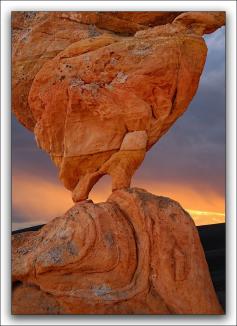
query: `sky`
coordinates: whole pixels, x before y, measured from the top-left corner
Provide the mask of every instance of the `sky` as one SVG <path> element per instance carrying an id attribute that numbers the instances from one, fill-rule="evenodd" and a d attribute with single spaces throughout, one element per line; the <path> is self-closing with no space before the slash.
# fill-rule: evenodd
<path id="1" fill-rule="evenodd" d="M 152 148 L 146 155 L 145 159 L 133 178 L 132 186 L 143 188 L 154 194 L 169 197 L 179 202 L 190 214 L 197 225 L 203 225 L 224 222 L 225 218 L 225 28 L 223 27 L 214 33 L 204 36 L 209 50 L 207 59 L 197 92 L 186 112 Z M 13 116 L 12 121 L 12 228 L 17 229 L 45 223 L 62 214 L 72 206 L 71 193 L 64 188 L 58 178 L 58 172 L 48 155 L 39 149 L 36 144 L 33 133 L 21 126 Z M 111 192 L 111 184 L 110 177 L 104 176 L 91 191 L 90 198 L 95 202 L 105 201 Z"/>

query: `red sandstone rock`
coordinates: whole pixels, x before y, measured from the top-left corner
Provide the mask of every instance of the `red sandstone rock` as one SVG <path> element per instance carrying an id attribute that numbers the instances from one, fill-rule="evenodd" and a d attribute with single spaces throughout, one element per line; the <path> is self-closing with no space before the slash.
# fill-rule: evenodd
<path id="1" fill-rule="evenodd" d="M 207 48 L 201 35 L 212 32 L 224 24 L 225 18 L 223 13 L 210 12 L 162 13 L 127 13 L 70 12 L 46 13 L 13 14 L 13 27 L 16 32 L 13 53 L 13 110 L 20 121 L 34 132 L 38 145 L 49 154 L 59 170 L 59 177 L 66 187 L 73 192 L 73 200 L 77 202 L 86 199 L 94 184 L 105 174 L 110 174 L 112 178 L 112 190 L 130 186 L 132 176 L 143 160 L 146 153 L 185 111 L 196 92 L 206 57 Z"/>
<path id="2" fill-rule="evenodd" d="M 217 300 L 209 273 L 208 268 L 196 228 L 191 218 L 178 203 L 168 198 L 155 196 L 143 190 L 134 188 L 115 191 L 105 203 L 96 204 L 86 202 L 73 206 L 64 216 L 56 218 L 37 232 L 29 232 L 17 234 L 12 237 L 13 259 L 12 271 L 13 277 L 13 313 L 18 314 L 28 313 L 33 314 L 222 314 L 223 312 Z"/>
<path id="3" fill-rule="evenodd" d="M 172 125 L 187 108 L 196 91 L 206 56 L 206 45 L 201 36 L 205 33 L 210 33 L 224 24 L 224 14 L 215 12 L 153 13 L 44 12 L 34 13 L 14 13 L 12 18 L 13 34 L 13 110 L 21 123 L 34 132 L 39 146 L 49 154 L 60 171 L 59 175 L 65 186 L 72 191 L 74 202 L 80 201 L 63 216 L 55 219 L 37 232 L 27 232 L 13 236 L 13 288 L 12 305 L 14 314 L 223 314 L 215 294 L 196 228 L 189 215 L 175 202 L 167 198 L 154 196 L 142 190 L 129 188 L 132 176 L 143 160 L 147 151 Z M 111 175 L 113 193 L 106 203 L 95 204 L 86 200 L 89 192 L 97 181 L 105 174 Z"/>

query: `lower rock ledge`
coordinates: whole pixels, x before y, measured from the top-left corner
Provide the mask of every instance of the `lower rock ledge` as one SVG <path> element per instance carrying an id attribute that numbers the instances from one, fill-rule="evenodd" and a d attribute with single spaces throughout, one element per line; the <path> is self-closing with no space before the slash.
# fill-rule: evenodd
<path id="1" fill-rule="evenodd" d="M 94 204 L 90 201 L 75 204 L 64 216 L 56 218 L 43 227 L 38 231 L 19 233 L 12 236 L 12 275 L 13 279 L 12 308 L 12 314 L 224 314 L 215 293 L 197 230 L 189 214 L 176 202 L 168 198 L 153 195 L 141 189 L 130 188 L 115 191 L 105 203 Z"/>

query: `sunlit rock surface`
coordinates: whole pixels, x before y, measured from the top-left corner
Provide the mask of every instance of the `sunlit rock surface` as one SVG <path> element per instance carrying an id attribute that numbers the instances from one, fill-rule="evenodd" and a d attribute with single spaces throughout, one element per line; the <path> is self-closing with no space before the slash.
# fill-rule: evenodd
<path id="1" fill-rule="evenodd" d="M 12 275 L 13 279 L 12 310 L 14 314 L 223 314 L 214 290 L 197 230 L 191 218 L 178 203 L 168 198 L 155 196 L 141 189 L 129 188 L 132 176 L 143 160 L 147 152 L 185 111 L 196 92 L 206 58 L 207 48 L 202 35 L 214 31 L 225 23 L 224 13 L 208 12 L 113 13 L 85 12 L 20 12 L 12 15 L 13 37 L 12 64 L 13 110 L 19 121 L 34 133 L 38 146 L 48 153 L 59 170 L 59 178 L 70 191 L 76 204 L 64 215 L 54 219 L 38 231 L 14 234 L 12 238 Z M 87 200 L 89 192 L 101 177 L 106 174 L 111 175 L 113 192 L 105 203 L 96 204 Z"/>
<path id="2" fill-rule="evenodd" d="M 34 132 L 38 145 L 49 154 L 59 170 L 59 177 L 65 187 L 73 192 L 73 200 L 76 202 L 87 199 L 90 191 L 95 184 L 103 175 L 108 174 L 112 177 L 112 190 L 130 186 L 132 176 L 143 160 L 147 151 L 165 134 L 172 125 L 185 111 L 196 92 L 201 74 L 206 60 L 207 49 L 202 35 L 214 31 L 225 23 L 224 13 L 209 12 L 111 13 L 44 12 L 36 13 L 13 13 L 13 110 L 20 122 Z"/>
<path id="3" fill-rule="evenodd" d="M 90 201 L 74 205 L 63 217 L 57 217 L 38 231 L 15 234 L 12 238 L 13 258 L 12 272 L 13 280 L 13 288 L 12 305 L 14 314 L 175 314 L 223 314 L 222 309 L 217 299 L 212 283 L 198 233 L 192 219 L 182 208 L 178 203 L 168 198 L 156 196 L 138 188 L 131 188 L 115 191 L 105 203 L 94 204 Z"/>

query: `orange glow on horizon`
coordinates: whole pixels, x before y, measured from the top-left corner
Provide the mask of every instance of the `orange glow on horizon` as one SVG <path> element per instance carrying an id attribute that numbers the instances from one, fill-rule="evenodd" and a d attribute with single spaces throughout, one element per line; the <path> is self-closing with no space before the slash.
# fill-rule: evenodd
<path id="1" fill-rule="evenodd" d="M 62 186 L 58 184 L 48 181 L 36 176 L 28 175 L 23 175 L 17 174 L 13 175 L 12 198 L 12 206 L 24 219 L 25 222 L 26 218 L 29 222 L 35 224 L 35 220 L 39 224 L 47 222 L 53 218 L 61 215 L 67 211 L 73 204 L 71 197 L 71 193 Z"/>
<path id="2" fill-rule="evenodd" d="M 67 191 L 63 186 L 41 178 L 36 176 L 28 175 L 23 175 L 19 173 L 13 173 L 13 187 L 12 202 L 14 210 L 16 210 L 22 218 L 22 222 L 14 223 L 16 229 L 17 228 L 46 223 L 55 217 L 64 214 L 73 204 L 70 191 Z M 200 225 L 217 223 L 221 223 L 225 221 L 225 199 L 220 196 L 216 193 L 212 191 L 205 191 L 201 193 L 196 190 L 190 185 L 186 186 L 181 184 L 168 184 L 144 182 L 138 181 L 134 186 L 142 188 L 154 194 L 169 197 L 179 202 L 182 207 L 192 216 L 196 225 Z M 106 176 L 95 186 L 89 197 L 96 203 L 106 201 L 111 192 L 110 177 Z"/>

